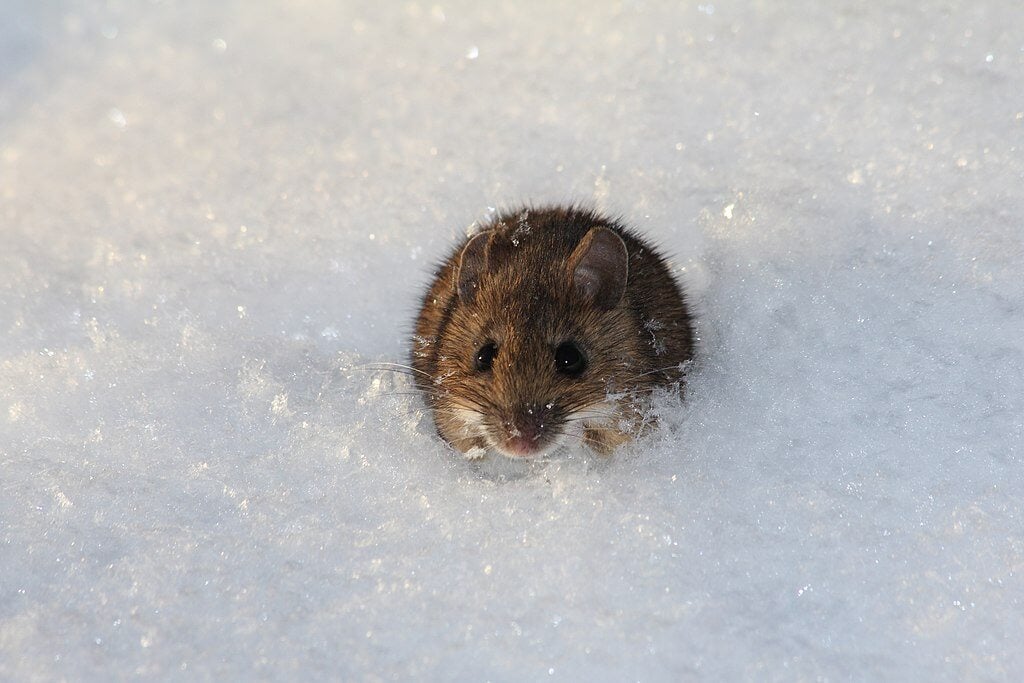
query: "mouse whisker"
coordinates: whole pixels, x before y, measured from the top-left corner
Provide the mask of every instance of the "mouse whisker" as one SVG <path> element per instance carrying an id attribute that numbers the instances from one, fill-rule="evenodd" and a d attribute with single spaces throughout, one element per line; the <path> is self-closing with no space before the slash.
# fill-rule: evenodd
<path id="1" fill-rule="evenodd" d="M 677 364 L 654 369 L 635 375 L 626 379 L 625 381 L 630 382 L 643 377 L 671 370 L 679 370 L 681 364 Z"/>
<path id="2" fill-rule="evenodd" d="M 590 406 L 584 406 L 574 410 L 569 411 L 566 417 L 566 421 L 582 419 L 590 419 L 598 417 L 602 418 L 615 419 L 621 417 L 621 413 L 612 407 L 603 408 L 603 406 L 590 404 Z"/>
<path id="3" fill-rule="evenodd" d="M 484 412 L 478 408 L 473 406 L 452 406 L 445 409 L 446 414 L 456 417 L 465 422 L 480 423 L 484 422 L 485 418 Z"/>
<path id="4" fill-rule="evenodd" d="M 409 391 L 389 392 L 382 392 L 378 397 L 395 397 L 418 396 L 423 394 L 418 391 L 413 390 Z"/>
<path id="5" fill-rule="evenodd" d="M 434 378 L 428 373 L 408 365 L 389 362 L 375 362 L 361 365 L 351 366 L 357 369 L 369 369 L 384 370 L 412 376 L 416 375 L 420 375 L 432 379 Z"/>
<path id="6" fill-rule="evenodd" d="M 614 420 L 619 418 L 619 416 L 594 414 L 595 415 L 581 415 L 564 419 L 566 423 L 589 423 L 598 420 Z"/>
<path id="7" fill-rule="evenodd" d="M 460 409 L 435 409 L 433 412 L 437 414 L 442 415 L 459 418 L 464 422 L 466 422 L 465 417 L 467 411 Z"/>

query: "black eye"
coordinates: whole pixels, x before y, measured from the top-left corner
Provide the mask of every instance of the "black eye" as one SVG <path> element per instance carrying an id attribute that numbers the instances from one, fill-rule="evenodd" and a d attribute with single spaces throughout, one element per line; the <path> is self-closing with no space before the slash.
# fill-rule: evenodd
<path id="1" fill-rule="evenodd" d="M 555 362 L 556 370 L 561 373 L 573 377 L 577 377 L 581 375 L 586 368 L 587 364 L 586 358 L 576 344 L 572 342 L 564 342 L 558 346 L 555 352 Z"/>
<path id="2" fill-rule="evenodd" d="M 497 347 L 493 342 L 489 342 L 480 348 L 477 353 L 475 359 L 475 367 L 478 372 L 485 372 L 490 370 L 492 366 L 494 358 L 497 352 Z"/>

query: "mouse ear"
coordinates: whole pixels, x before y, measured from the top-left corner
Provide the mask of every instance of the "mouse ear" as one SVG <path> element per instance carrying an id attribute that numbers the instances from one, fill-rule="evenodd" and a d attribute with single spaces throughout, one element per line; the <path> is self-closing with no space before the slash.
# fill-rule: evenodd
<path id="1" fill-rule="evenodd" d="M 514 245 L 507 236 L 493 230 L 486 230 L 473 236 L 462 250 L 456 278 L 458 294 L 465 304 L 471 302 L 475 296 L 481 276 L 485 271 L 494 269 L 509 258 Z"/>
<path id="2" fill-rule="evenodd" d="M 569 260 L 574 287 L 599 308 L 609 310 L 615 307 L 623 296 L 627 282 L 628 268 L 628 254 L 626 246 L 621 237 L 613 231 L 604 227 L 595 227 L 590 230 L 574 250 Z"/>
<path id="3" fill-rule="evenodd" d="M 486 259 L 487 246 L 490 236 L 490 232 L 480 232 L 470 238 L 460 254 L 455 280 L 459 298 L 466 303 L 471 302 L 475 296 L 480 277 L 486 266 Z"/>

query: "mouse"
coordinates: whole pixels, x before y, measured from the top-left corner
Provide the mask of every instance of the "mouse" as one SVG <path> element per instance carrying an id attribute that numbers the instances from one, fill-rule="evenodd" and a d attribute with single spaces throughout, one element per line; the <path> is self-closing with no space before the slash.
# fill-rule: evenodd
<path id="1" fill-rule="evenodd" d="M 685 371 L 695 355 L 693 322 L 682 290 L 673 276 L 666 258 L 637 232 L 617 220 L 578 206 L 543 206 L 498 212 L 462 241 L 437 268 L 417 316 L 410 352 L 414 378 L 428 405 L 438 435 L 470 460 L 495 453 L 511 458 L 540 458 L 577 442 L 605 456 L 635 437 L 648 423 L 645 410 L 656 387 L 683 389 Z"/>

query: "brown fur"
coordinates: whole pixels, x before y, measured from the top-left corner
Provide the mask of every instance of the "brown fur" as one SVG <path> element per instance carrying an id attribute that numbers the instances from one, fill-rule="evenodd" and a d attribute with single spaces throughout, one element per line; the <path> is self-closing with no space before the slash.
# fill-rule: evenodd
<path id="1" fill-rule="evenodd" d="M 553 443 L 564 433 L 575 433 L 589 446 L 605 454 L 629 439 L 636 429 L 638 410 L 654 388 L 682 381 L 682 364 L 693 357 L 693 337 L 690 318 L 683 298 L 662 257 L 636 235 L 615 222 L 578 208 L 543 208 L 504 213 L 484 227 L 488 250 L 468 249 L 460 296 L 459 270 L 466 239 L 440 268 L 424 300 L 416 325 L 412 356 L 418 386 L 425 392 L 439 434 L 460 451 L 498 448 L 527 423 L 537 431 L 538 448 Z M 608 310 L 587 297 L 573 277 L 574 263 L 586 249 L 585 239 L 593 228 L 608 228 L 623 240 L 629 258 L 623 296 Z M 555 370 L 554 353 L 560 343 L 575 341 L 589 359 L 586 370 L 577 378 L 563 376 Z M 490 371 L 481 373 L 475 366 L 477 351 L 490 341 L 499 348 Z M 481 269 L 466 292 L 467 275 L 474 266 Z"/>

